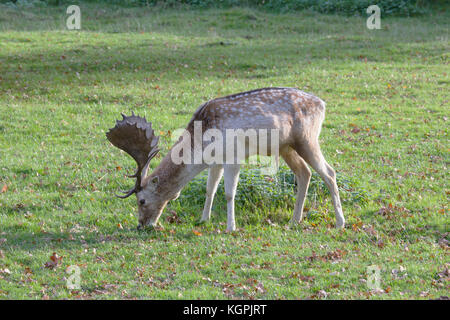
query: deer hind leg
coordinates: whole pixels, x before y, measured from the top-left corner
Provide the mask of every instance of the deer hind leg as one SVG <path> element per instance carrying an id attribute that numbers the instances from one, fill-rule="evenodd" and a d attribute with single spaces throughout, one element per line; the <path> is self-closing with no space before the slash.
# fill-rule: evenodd
<path id="1" fill-rule="evenodd" d="M 235 222 L 234 205 L 234 201 L 238 182 L 239 178 L 240 165 L 239 164 L 235 165 L 224 165 L 224 179 L 225 193 L 227 204 L 227 232 L 234 231 L 236 228 Z"/>
<path id="2" fill-rule="evenodd" d="M 303 211 L 305 199 L 309 185 L 311 174 L 310 170 L 305 162 L 294 149 L 288 147 L 287 149 L 282 151 L 281 154 L 283 158 L 294 173 L 296 177 L 298 187 L 296 200 L 292 219 L 291 223 L 298 223 L 302 220 L 303 216 Z"/>
<path id="3" fill-rule="evenodd" d="M 221 178 L 223 174 L 223 166 L 211 166 L 209 170 L 206 191 L 206 198 L 203 212 L 202 217 L 200 221 L 202 222 L 210 220 L 212 205 L 217 188 Z"/>
<path id="4" fill-rule="evenodd" d="M 295 148 L 300 155 L 321 177 L 327 186 L 331 194 L 336 218 L 336 228 L 343 228 L 345 224 L 345 220 L 342 209 L 338 188 L 336 181 L 336 175 L 334 169 L 328 164 L 324 158 L 319 146 L 318 142 L 314 142 L 316 143 L 303 145 L 299 148 Z"/>

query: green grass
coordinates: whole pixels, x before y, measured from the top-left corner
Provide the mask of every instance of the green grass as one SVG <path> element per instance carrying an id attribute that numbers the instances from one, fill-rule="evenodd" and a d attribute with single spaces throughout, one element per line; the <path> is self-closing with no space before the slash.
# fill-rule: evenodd
<path id="1" fill-rule="evenodd" d="M 0 187 L 8 186 L 0 196 L 0 299 L 80 298 L 223 299 L 227 298 L 290 299 L 316 298 L 337 299 L 430 299 L 449 294 L 449 281 L 442 273 L 448 267 L 449 213 L 448 161 L 449 73 L 448 10 L 413 18 L 382 18 L 382 30 L 367 30 L 364 17 L 346 17 L 308 13 L 274 14 L 246 9 L 172 11 L 153 8 L 120 8 L 82 4 L 82 32 L 65 30 L 65 7 L 14 9 L 0 6 Z M 203 202 L 204 177 L 191 182 L 180 199 L 168 205 L 161 219 L 163 229 L 138 233 L 135 199 L 115 199 L 113 192 L 134 183 L 123 175 L 134 170 L 134 161 L 107 143 L 105 132 L 123 112 L 135 111 L 154 122 L 165 154 L 171 142 L 171 132 L 186 125 L 193 111 L 203 102 L 215 97 L 265 86 L 293 86 L 315 94 L 327 102 L 327 114 L 320 140 L 326 158 L 341 178 L 343 203 L 347 226 L 343 231 L 334 230 L 334 216 L 330 198 L 317 178 L 306 203 L 308 217 L 299 226 L 287 228 L 293 205 L 288 186 L 266 183 L 264 187 L 288 197 L 286 201 L 239 202 L 236 209 L 238 231 L 225 235 L 226 213 L 221 189 L 209 224 L 197 226 Z M 366 286 L 367 266 L 381 266 L 381 291 L 373 292 Z M 66 288 L 67 266 L 78 265 L 81 271 L 81 290 Z M 245 171 L 240 193 L 250 190 L 248 179 L 265 180 Z M 55 269 L 45 267 L 54 252 L 63 258 Z"/>

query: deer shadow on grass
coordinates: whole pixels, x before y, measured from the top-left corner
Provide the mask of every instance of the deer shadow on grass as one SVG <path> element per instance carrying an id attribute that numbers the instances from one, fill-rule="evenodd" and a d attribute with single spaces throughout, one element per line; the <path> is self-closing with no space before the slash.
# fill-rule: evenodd
<path id="1" fill-rule="evenodd" d="M 131 243 L 135 241 L 145 241 L 151 238 L 155 239 L 162 238 L 161 234 L 155 231 L 138 231 L 134 228 L 125 228 L 121 229 L 116 226 L 114 230 L 111 228 L 99 228 L 98 232 L 87 232 L 85 231 L 77 233 L 50 231 L 40 231 L 38 226 L 29 226 L 27 223 L 20 223 L 2 228 L 2 238 L 6 239 L 0 248 L 13 251 L 21 250 L 30 251 L 48 249 L 49 251 L 63 249 L 72 249 L 84 247 L 93 247 L 110 242 L 117 244 L 121 244 Z"/>

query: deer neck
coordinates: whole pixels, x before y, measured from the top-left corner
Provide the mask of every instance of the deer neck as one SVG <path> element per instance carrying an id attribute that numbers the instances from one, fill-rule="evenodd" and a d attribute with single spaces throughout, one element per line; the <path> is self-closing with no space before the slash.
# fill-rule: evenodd
<path id="1" fill-rule="evenodd" d="M 157 192 L 170 198 L 179 193 L 183 189 L 186 184 L 207 167 L 207 164 L 175 164 L 172 160 L 171 156 L 169 151 L 169 154 L 165 156 L 161 162 L 148 178 L 158 176 L 159 180 Z"/>

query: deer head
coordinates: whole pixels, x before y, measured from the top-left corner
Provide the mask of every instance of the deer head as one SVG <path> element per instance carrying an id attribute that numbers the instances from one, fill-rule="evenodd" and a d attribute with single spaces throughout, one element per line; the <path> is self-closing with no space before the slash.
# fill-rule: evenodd
<path id="1" fill-rule="evenodd" d="M 159 150 L 157 146 L 159 139 L 154 133 L 151 122 L 147 122 L 145 118 L 136 116 L 133 112 L 131 116 L 126 116 L 122 114 L 123 120 L 116 120 L 116 126 L 110 129 L 106 134 L 107 138 L 113 145 L 129 154 L 137 162 L 137 168 L 136 172 L 128 177 L 137 179 L 134 187 L 127 191 L 122 191 L 125 195 L 115 195 L 123 199 L 128 197 L 135 193 L 137 198 L 139 213 L 139 223 L 138 228 L 148 224 L 148 222 L 153 222 L 158 219 L 163 207 L 158 198 L 155 191 L 158 180 L 157 176 L 151 177 L 147 177 L 150 161 L 157 154 Z"/>

